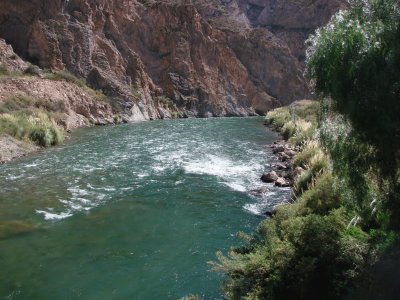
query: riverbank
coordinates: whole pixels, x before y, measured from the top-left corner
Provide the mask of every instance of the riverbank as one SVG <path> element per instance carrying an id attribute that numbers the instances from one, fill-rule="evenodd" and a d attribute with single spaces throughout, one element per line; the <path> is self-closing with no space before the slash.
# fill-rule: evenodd
<path id="1" fill-rule="evenodd" d="M 101 91 L 96 91 L 87 86 L 84 81 L 67 72 L 52 72 L 44 70 L 21 59 L 5 41 L 0 39 L 0 163 L 7 162 L 44 148 L 56 145 L 62 142 L 67 132 L 84 126 L 114 124 L 122 121 L 120 114 L 111 104 Z"/>
<path id="2" fill-rule="evenodd" d="M 307 139 L 311 137 L 313 132 L 317 126 L 316 122 L 319 104 L 318 102 L 309 100 L 302 100 L 292 103 L 291 106 L 279 108 L 270 112 L 267 116 L 264 124 L 271 130 L 280 134 L 282 139 L 278 139 L 268 146 L 272 151 L 276 162 L 272 164 L 270 169 L 262 174 L 261 181 L 272 184 L 277 187 L 290 187 L 292 191 L 289 199 L 283 203 L 292 203 L 293 189 L 299 177 L 305 172 L 308 167 L 305 163 L 299 161 L 298 155 L 302 153 L 304 144 L 308 143 Z M 276 207 L 265 212 L 265 215 L 272 216 L 276 213 Z M 311 131 L 306 133 L 307 129 Z"/>
<path id="3" fill-rule="evenodd" d="M 381 227 L 377 227 L 378 221 L 387 216 L 377 214 L 377 198 L 380 193 L 375 171 L 370 170 L 357 176 L 364 176 L 367 184 L 354 191 L 353 187 L 355 170 L 347 171 L 352 164 L 352 158 L 366 153 L 357 151 L 365 147 L 360 141 L 348 140 L 346 135 L 351 129 L 348 124 L 340 121 L 336 113 L 322 115 L 319 102 L 300 102 L 288 107 L 278 108 L 267 114 L 266 121 L 267 125 L 280 132 L 286 140 L 272 145 L 274 152 L 279 153 L 274 170 L 263 175 L 263 179 L 275 182 L 285 178 L 283 168 L 288 169 L 293 173 L 298 167 L 300 172 L 294 178 L 291 190 L 291 200 L 278 206 L 266 213 L 270 218 L 263 220 L 253 234 L 244 237 L 246 244 L 240 248 L 235 248 L 226 255 L 221 252 L 217 254 L 218 262 L 213 263 L 214 270 L 223 272 L 229 277 L 223 286 L 227 299 L 238 299 L 245 296 L 251 299 L 315 299 L 319 298 L 334 299 L 341 298 L 355 290 L 369 278 L 368 272 L 397 239 L 397 233 L 385 227 L 385 222 Z M 284 154 L 290 150 L 285 147 L 286 142 L 290 147 L 298 150 L 288 164 Z M 358 195 L 363 195 L 363 203 L 358 202 Z M 316 121 L 324 119 L 320 124 Z"/>

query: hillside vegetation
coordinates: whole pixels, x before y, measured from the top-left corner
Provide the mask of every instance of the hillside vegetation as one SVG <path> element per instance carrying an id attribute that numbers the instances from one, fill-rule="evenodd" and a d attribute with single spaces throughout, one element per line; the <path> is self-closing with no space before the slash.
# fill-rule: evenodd
<path id="1" fill-rule="evenodd" d="M 267 122 L 275 126 L 289 142 L 300 146 L 301 150 L 293 164 L 307 168 L 296 180 L 292 197 L 293 203 L 279 206 L 273 218 L 263 221 L 245 246 L 233 249 L 226 255 L 218 253 L 219 262 L 213 264 L 215 270 L 224 272 L 229 276 L 223 288 L 228 299 L 341 299 L 347 296 L 351 299 L 359 287 L 371 280 L 369 271 L 388 253 L 395 251 L 395 245 L 398 238 L 400 206 L 399 154 L 400 112 L 400 10 L 396 1 L 354 0 L 348 11 L 336 14 L 327 26 L 318 30 L 309 40 L 307 56 L 308 73 L 321 100 L 318 108 L 313 102 L 302 106 L 280 108 L 267 114 Z M 374 291 L 375 297 L 384 297 L 385 287 Z"/>

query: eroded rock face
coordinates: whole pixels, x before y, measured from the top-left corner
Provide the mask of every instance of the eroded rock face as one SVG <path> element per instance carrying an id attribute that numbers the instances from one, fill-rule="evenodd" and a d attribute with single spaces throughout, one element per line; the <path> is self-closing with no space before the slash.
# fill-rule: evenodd
<path id="1" fill-rule="evenodd" d="M 151 119 L 168 117 L 170 109 L 163 99 L 168 96 L 185 116 L 236 116 L 253 114 L 255 110 L 261 114 L 282 103 L 286 104 L 298 99 L 307 97 L 308 91 L 303 78 L 301 67 L 288 46 L 266 29 L 252 29 L 251 24 L 256 19 L 250 9 L 243 10 L 243 1 L 224 1 L 223 5 L 227 6 L 231 17 L 235 18 L 247 32 L 241 33 L 235 31 L 219 29 L 206 18 L 219 13 L 214 10 L 200 10 L 188 1 L 171 1 L 180 3 L 155 3 L 147 6 L 134 0 L 2 0 L 0 4 L 0 36 L 13 46 L 18 54 L 43 68 L 58 70 L 66 69 L 86 79 L 91 86 L 104 92 L 122 106 L 127 121 Z"/>
<path id="2" fill-rule="evenodd" d="M 295 57 L 302 61 L 305 59 L 305 41 L 310 34 L 317 28 L 326 24 L 330 19 L 332 15 L 340 9 L 345 9 L 347 5 L 345 0 L 237 0 L 241 8 L 245 13 L 252 25 L 258 27 L 263 27 L 267 28 L 279 38 L 284 41 L 288 45 Z"/>

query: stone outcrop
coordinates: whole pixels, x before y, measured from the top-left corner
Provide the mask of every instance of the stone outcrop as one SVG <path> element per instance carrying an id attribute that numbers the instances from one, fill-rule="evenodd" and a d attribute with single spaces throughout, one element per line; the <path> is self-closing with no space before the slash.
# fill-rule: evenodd
<path id="1" fill-rule="evenodd" d="M 272 108 L 308 96 L 308 91 L 302 73 L 301 61 L 305 36 L 318 26 L 322 25 L 340 5 L 341 0 L 296 1 L 292 0 L 220 0 L 206 1 L 174 0 L 165 1 L 107 0 L 2 0 L 0 4 L 0 38 L 4 38 L 20 56 L 41 67 L 53 70 L 67 70 L 84 79 L 95 89 L 101 90 L 123 109 L 125 121 L 134 121 L 170 117 L 174 111 L 177 115 L 198 117 L 219 116 L 241 116 L 265 112 Z"/>
<path id="2" fill-rule="evenodd" d="M 267 28 L 277 37 L 285 42 L 291 50 L 294 56 L 302 62 L 305 58 L 305 41 L 309 35 L 318 27 L 325 25 L 330 19 L 332 15 L 340 9 L 345 9 L 347 5 L 345 0 L 237 0 L 239 6 L 246 15 L 253 26 Z"/>
<path id="3" fill-rule="evenodd" d="M 21 59 L 6 42 L 0 38 L 0 117 L 4 114 L 24 113 L 28 116 L 33 111 L 43 110 L 52 120 L 67 131 L 92 124 L 103 125 L 110 124 L 122 121 L 121 116 L 115 113 L 104 95 L 89 88 L 82 82 L 68 73 L 55 73 L 45 72 L 36 66 L 32 65 Z M 19 140 L 5 133 L 0 133 L 0 164 L 25 155 L 41 148 L 27 140 Z M 2 125 L 6 124 L 2 118 Z"/>

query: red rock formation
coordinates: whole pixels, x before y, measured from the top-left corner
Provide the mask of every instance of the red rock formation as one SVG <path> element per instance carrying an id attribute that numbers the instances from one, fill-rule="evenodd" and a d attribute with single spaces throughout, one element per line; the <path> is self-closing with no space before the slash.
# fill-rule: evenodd
<path id="1" fill-rule="evenodd" d="M 253 26 L 267 28 L 279 38 L 286 42 L 292 52 L 300 61 L 304 61 L 305 57 L 305 41 L 310 34 L 317 28 L 326 24 L 330 19 L 332 15 L 340 9 L 346 9 L 346 0 L 237 0 L 241 9 L 245 12 Z"/>
<path id="2" fill-rule="evenodd" d="M 281 103 L 288 103 L 308 95 L 301 68 L 285 43 L 275 37 L 266 29 L 250 29 L 250 21 L 254 21 L 251 5 L 266 5 L 272 1 L 248 0 L 249 9 L 243 10 L 246 1 L 225 1 L 221 7 L 227 10 L 230 19 L 234 19 L 239 30 L 230 28 L 230 22 L 225 29 L 212 23 L 210 17 L 223 15 L 213 7 L 194 5 L 189 1 L 172 1 L 168 4 L 156 2 L 146 5 L 134 0 L 2 0 L 0 4 L 0 36 L 13 46 L 17 53 L 44 68 L 55 70 L 67 69 L 73 73 L 86 79 L 93 88 L 100 89 L 123 107 L 127 121 L 169 117 L 164 95 L 168 96 L 186 116 L 227 116 L 252 114 L 255 110 L 262 113 Z M 148 4 L 152 1 L 141 1 Z"/>
<path id="3" fill-rule="evenodd" d="M 15 54 L 11 46 L 6 44 L 4 40 L 0 39 L 0 66 L 9 73 L 0 75 L 0 104 L 10 98 L 22 96 L 39 101 L 46 101 L 48 104 L 58 108 L 59 118 L 58 123 L 68 130 L 88 125 L 90 122 L 96 124 L 105 124 L 114 123 L 113 117 L 114 117 L 111 106 L 102 99 L 92 90 L 86 87 L 62 80 L 52 80 L 43 78 L 43 73 L 36 76 L 31 76 L 23 72 L 28 68 L 29 64 L 22 60 L 19 56 Z"/>

